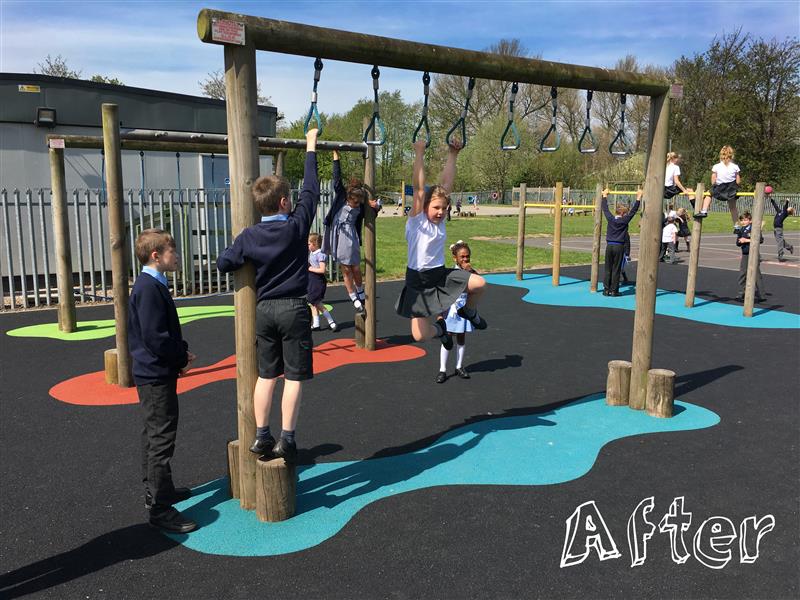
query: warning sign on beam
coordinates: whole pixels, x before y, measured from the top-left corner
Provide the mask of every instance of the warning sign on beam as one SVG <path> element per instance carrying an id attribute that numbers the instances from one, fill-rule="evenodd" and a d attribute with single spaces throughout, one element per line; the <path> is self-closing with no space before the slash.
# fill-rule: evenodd
<path id="1" fill-rule="evenodd" d="M 675 83 L 671 85 L 670 92 L 670 98 L 675 99 L 683 99 L 683 85 L 679 83 Z"/>
<path id="2" fill-rule="evenodd" d="M 245 45 L 245 28 L 244 23 L 220 19 L 212 19 L 212 40 L 216 42 L 239 45 Z"/>
<path id="3" fill-rule="evenodd" d="M 65 140 L 61 138 L 58 138 L 54 139 L 50 139 L 49 142 L 49 148 L 54 149 L 65 149 Z"/>

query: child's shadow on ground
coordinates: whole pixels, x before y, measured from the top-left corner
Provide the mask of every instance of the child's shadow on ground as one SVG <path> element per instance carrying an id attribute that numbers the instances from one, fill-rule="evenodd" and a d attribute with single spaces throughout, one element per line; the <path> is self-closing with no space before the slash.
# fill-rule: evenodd
<path id="1" fill-rule="evenodd" d="M 473 373 L 484 372 L 493 372 L 499 370 L 510 368 L 517 368 L 522 366 L 523 358 L 521 355 L 515 354 L 507 355 L 503 358 L 489 359 L 477 362 L 469 365 L 469 372 Z"/>

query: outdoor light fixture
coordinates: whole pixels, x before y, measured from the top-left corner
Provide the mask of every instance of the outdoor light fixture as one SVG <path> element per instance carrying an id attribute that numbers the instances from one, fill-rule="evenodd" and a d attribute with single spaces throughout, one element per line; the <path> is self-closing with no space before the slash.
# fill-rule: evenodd
<path id="1" fill-rule="evenodd" d="M 40 127 L 55 127 L 56 123 L 56 109 L 44 107 L 37 107 L 36 119 L 35 124 Z"/>

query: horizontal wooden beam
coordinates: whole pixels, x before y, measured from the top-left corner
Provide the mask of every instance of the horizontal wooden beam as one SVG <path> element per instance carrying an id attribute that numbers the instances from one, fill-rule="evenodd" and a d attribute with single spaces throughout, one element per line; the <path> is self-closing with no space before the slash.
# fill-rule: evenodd
<path id="1" fill-rule="evenodd" d="M 184 132 L 175 132 L 140 130 L 123 130 L 120 137 L 122 150 L 131 150 L 175 152 L 187 152 L 228 154 L 227 136 L 220 134 L 192 134 Z M 288 139 L 265 137 L 259 137 L 258 141 L 259 153 L 263 155 L 275 155 L 281 150 L 291 149 L 305 150 L 307 142 L 303 139 Z M 103 149 L 103 137 L 97 136 L 48 134 L 46 138 L 48 142 L 52 139 L 63 139 L 67 148 Z M 364 155 L 368 146 L 362 142 L 354 142 L 317 140 L 317 149 L 324 151 L 356 152 Z"/>
<path id="2" fill-rule="evenodd" d="M 256 49 L 288 54 L 421 71 L 540 85 L 654 96 L 665 94 L 671 89 L 669 80 L 645 74 L 509 56 L 396 39 L 208 9 L 199 12 L 197 24 L 199 38 L 205 43 L 224 43 L 214 39 L 213 26 L 214 21 L 229 21 L 245 24 L 245 43 L 252 44 Z"/>

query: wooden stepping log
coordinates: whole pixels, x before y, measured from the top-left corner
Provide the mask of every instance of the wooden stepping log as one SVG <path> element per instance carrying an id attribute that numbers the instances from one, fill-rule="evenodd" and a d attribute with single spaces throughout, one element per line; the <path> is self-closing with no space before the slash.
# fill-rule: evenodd
<path id="1" fill-rule="evenodd" d="M 105 380 L 106 384 L 118 384 L 118 356 L 116 348 L 104 351 L 104 364 Z"/>
<path id="2" fill-rule="evenodd" d="M 651 416 L 663 418 L 669 418 L 673 416 L 674 396 L 674 386 L 675 372 L 664 369 L 649 369 L 648 374 L 646 401 L 646 411 Z"/>
<path id="3" fill-rule="evenodd" d="M 629 397 L 631 373 L 631 362 L 622 360 L 613 360 L 608 362 L 608 372 L 606 394 L 606 404 L 614 406 L 627 406 L 629 403 Z"/>
<path id="4" fill-rule="evenodd" d="M 295 514 L 296 502 L 296 489 L 297 477 L 295 464 L 287 464 L 283 458 L 268 460 L 258 460 L 256 471 L 256 514 L 259 521 L 276 522 L 287 520 Z"/>
<path id="5" fill-rule="evenodd" d="M 240 481 L 239 458 L 239 440 L 233 440 L 228 442 L 227 448 L 229 487 L 231 498 L 236 499 L 240 499 Z"/>

